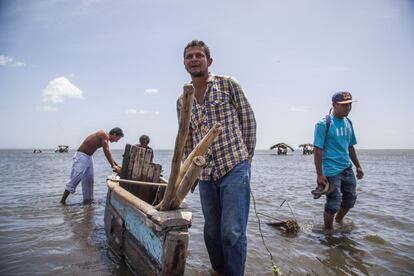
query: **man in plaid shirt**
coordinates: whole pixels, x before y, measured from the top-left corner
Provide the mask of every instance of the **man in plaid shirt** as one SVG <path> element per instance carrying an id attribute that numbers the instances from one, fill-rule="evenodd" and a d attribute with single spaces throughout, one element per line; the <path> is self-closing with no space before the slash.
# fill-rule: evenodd
<path id="1" fill-rule="evenodd" d="M 231 77 L 212 75 L 207 69 L 212 63 L 209 49 L 203 41 L 193 40 L 184 49 L 184 65 L 191 77 L 195 92 L 195 99 L 193 104 L 189 134 L 184 152 L 184 160 L 192 150 L 216 122 L 220 123 L 224 129 L 208 150 L 207 155 L 208 164 L 201 172 L 199 178 L 199 187 L 202 209 L 205 220 L 204 231 L 204 238 L 213 269 L 220 274 L 231 275 L 243 275 L 246 257 L 247 247 L 246 231 L 250 202 L 250 166 L 254 152 L 256 141 L 256 123 L 253 111 L 240 85 Z M 180 97 L 177 102 L 177 110 L 179 115 L 183 99 Z"/>

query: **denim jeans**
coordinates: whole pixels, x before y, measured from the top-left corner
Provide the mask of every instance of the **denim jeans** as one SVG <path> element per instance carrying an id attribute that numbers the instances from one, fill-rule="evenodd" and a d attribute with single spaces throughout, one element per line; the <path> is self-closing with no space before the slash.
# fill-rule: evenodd
<path id="1" fill-rule="evenodd" d="M 336 175 L 327 177 L 328 181 L 331 185 L 335 185 L 335 190 L 327 195 L 326 199 L 325 210 L 327 213 L 334 214 L 338 211 L 340 207 L 344 209 L 350 209 L 354 207 L 357 198 L 356 191 L 356 179 L 351 166 L 340 173 Z"/>
<path id="2" fill-rule="evenodd" d="M 200 196 L 203 214 L 205 219 L 204 232 L 204 237 L 211 264 L 214 270 L 225 275 L 243 275 L 246 260 L 247 242 L 246 231 L 249 212 L 250 200 L 250 167 L 249 163 L 246 159 L 236 166 L 222 178 L 215 181 L 200 181 L 199 186 Z"/>

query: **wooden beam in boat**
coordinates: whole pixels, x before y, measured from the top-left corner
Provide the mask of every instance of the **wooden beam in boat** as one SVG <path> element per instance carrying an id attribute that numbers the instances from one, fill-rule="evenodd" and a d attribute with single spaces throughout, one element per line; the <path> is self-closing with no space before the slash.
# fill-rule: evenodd
<path id="1" fill-rule="evenodd" d="M 170 227 L 175 227 L 184 226 L 188 227 L 192 222 L 192 213 L 188 209 L 184 209 L 165 211 L 158 211 L 151 205 L 132 194 L 123 188 L 116 182 L 112 179 L 108 177 L 107 182 L 108 186 L 118 197 L 127 202 L 139 210 L 149 218 L 150 218 L 152 222 L 158 225 L 163 229 Z"/>
<path id="2" fill-rule="evenodd" d="M 119 186 L 119 184 L 115 182 L 111 179 L 108 179 L 107 183 L 108 187 L 110 187 L 112 191 L 113 192 L 117 194 L 120 198 L 128 202 L 133 206 L 137 208 L 143 212 L 148 215 L 157 212 L 154 208 L 153 206 L 138 198 L 123 188 Z"/>
<path id="3" fill-rule="evenodd" d="M 192 163 L 193 159 L 197 156 L 203 156 L 206 154 L 207 150 L 217 137 L 222 131 L 222 128 L 220 123 L 215 123 L 211 129 L 209 131 L 197 145 L 189 155 L 186 159 L 181 166 L 179 174 L 177 178 L 176 185 L 177 186 L 180 184 L 182 179 Z"/>
<path id="4" fill-rule="evenodd" d="M 107 178 L 109 180 L 115 182 L 120 182 L 124 183 L 140 185 L 145 186 L 151 186 L 155 187 L 158 186 L 165 187 L 168 185 L 164 183 L 156 183 L 152 182 L 138 181 L 125 179 L 121 179 Z"/>
<path id="5" fill-rule="evenodd" d="M 188 193 L 199 175 L 199 174 L 201 170 L 206 164 L 205 158 L 201 156 L 198 156 L 194 157 L 192 162 L 182 179 L 181 183 L 179 185 L 177 190 L 176 195 L 171 203 L 170 209 L 177 209 Z"/>
<path id="6" fill-rule="evenodd" d="M 159 205 L 159 210 L 168 210 L 168 206 L 174 198 L 176 190 L 175 184 L 179 173 L 185 144 L 189 133 L 190 120 L 191 116 L 194 94 L 194 88 L 192 84 L 186 84 L 183 89 L 182 104 L 179 119 L 179 128 L 175 143 L 174 153 L 171 165 L 171 170 L 167 188 L 166 189 L 163 200 Z"/>

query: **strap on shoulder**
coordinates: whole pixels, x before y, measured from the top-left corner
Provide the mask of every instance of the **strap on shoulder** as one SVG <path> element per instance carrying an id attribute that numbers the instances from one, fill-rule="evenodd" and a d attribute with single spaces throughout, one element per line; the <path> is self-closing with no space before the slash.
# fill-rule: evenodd
<path id="1" fill-rule="evenodd" d="M 325 116 L 326 124 L 326 131 L 328 132 L 331 122 L 331 118 L 329 113 L 328 115 Z"/>

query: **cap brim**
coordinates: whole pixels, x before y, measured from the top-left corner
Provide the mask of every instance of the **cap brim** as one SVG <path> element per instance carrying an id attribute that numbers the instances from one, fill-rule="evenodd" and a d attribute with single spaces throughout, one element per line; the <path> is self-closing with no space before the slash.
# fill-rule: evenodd
<path id="1" fill-rule="evenodd" d="M 356 102 L 355 100 L 345 100 L 347 101 L 342 101 L 336 102 L 334 103 L 341 104 L 345 104 L 349 103 Z"/>

